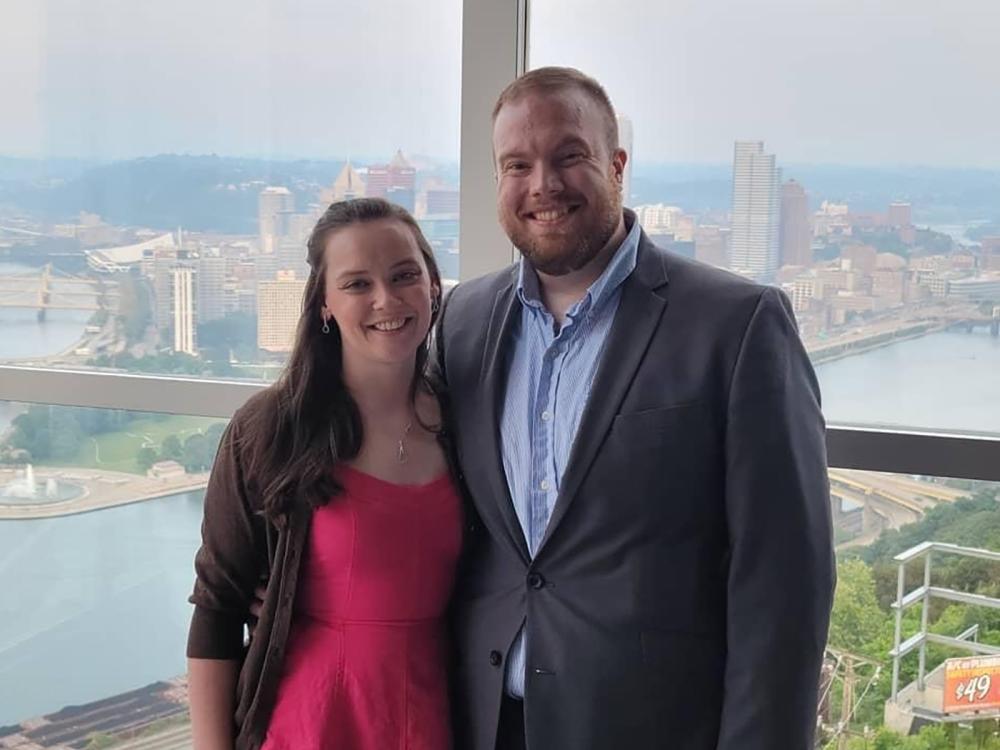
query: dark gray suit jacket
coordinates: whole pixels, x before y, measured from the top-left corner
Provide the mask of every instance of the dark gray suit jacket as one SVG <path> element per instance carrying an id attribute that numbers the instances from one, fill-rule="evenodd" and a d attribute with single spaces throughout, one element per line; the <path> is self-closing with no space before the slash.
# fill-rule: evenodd
<path id="1" fill-rule="evenodd" d="M 593 386 L 546 534 L 534 560 L 530 560 L 502 468 L 498 415 L 505 387 L 508 332 L 519 316 L 514 268 L 459 285 L 449 296 L 437 333 L 437 354 L 449 389 L 459 460 L 475 508 L 455 599 L 457 748 L 493 750 L 508 651 L 522 623 L 528 628 L 525 717 L 529 750 L 806 750 L 813 747 L 819 675 L 835 580 L 824 436 L 817 381 L 797 334 L 788 299 L 779 291 L 661 250 L 643 236 Z"/>

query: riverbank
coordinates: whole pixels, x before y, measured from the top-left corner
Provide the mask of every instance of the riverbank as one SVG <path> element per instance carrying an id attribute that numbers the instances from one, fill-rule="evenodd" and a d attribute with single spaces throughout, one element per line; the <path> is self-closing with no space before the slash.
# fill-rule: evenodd
<path id="1" fill-rule="evenodd" d="M 60 749 L 70 747 L 115 748 L 119 750 L 177 750 L 191 747 L 190 723 L 188 715 L 186 678 L 182 677 L 159 681 L 143 687 L 81 705 L 68 706 L 58 711 L 0 728 L 0 747 L 22 750 Z"/>
<path id="2" fill-rule="evenodd" d="M 0 520 L 28 520 L 69 516 L 147 501 L 184 492 L 204 489 L 207 485 L 209 473 L 184 474 L 171 477 L 148 477 L 104 470 L 93 470 L 74 468 L 34 467 L 35 480 L 42 488 L 50 477 L 59 483 L 80 486 L 84 491 L 70 500 L 33 503 L 13 502 L 0 497 Z M 4 486 L 20 478 L 18 469 L 0 468 L 0 486 Z"/>
<path id="3" fill-rule="evenodd" d="M 813 365 L 824 364 L 851 357 L 906 341 L 922 338 L 946 329 L 942 326 L 930 327 L 918 326 L 911 329 L 907 329 L 889 334 L 874 335 L 866 340 L 848 339 L 842 342 L 814 342 L 806 344 L 806 350 Z"/>

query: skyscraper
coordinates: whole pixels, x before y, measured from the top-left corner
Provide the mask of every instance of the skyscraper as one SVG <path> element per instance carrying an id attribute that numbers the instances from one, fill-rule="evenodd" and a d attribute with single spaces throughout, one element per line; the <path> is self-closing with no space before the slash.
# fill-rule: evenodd
<path id="1" fill-rule="evenodd" d="M 626 152 L 628 157 L 624 171 L 622 187 L 623 204 L 627 206 L 632 206 L 631 197 L 632 169 L 634 160 L 634 131 L 632 121 L 626 116 L 620 114 L 617 116 L 619 135 L 619 144 Z"/>
<path id="2" fill-rule="evenodd" d="M 812 265 L 811 234 L 809 215 L 808 197 L 802 185 L 793 179 L 783 184 L 781 192 L 780 227 L 780 266 L 792 265 L 808 267 Z"/>
<path id="3" fill-rule="evenodd" d="M 197 262 L 196 286 L 197 290 L 196 306 L 199 324 L 224 317 L 226 313 L 225 300 L 226 267 L 227 259 L 222 256 L 218 247 L 213 247 L 203 251 Z"/>
<path id="4" fill-rule="evenodd" d="M 302 301 L 306 281 L 297 279 L 294 271 L 279 270 L 273 280 L 262 281 L 258 282 L 258 348 L 272 352 L 290 352 L 294 341 L 296 328 L 302 309 Z"/>
<path id="5" fill-rule="evenodd" d="M 329 198 L 324 198 L 324 203 L 346 200 L 365 196 L 365 184 L 363 179 L 348 159 L 332 186 Z"/>
<path id="6" fill-rule="evenodd" d="M 192 268 L 184 266 L 179 266 L 174 268 L 172 272 L 173 290 L 173 308 L 174 352 L 197 355 L 195 344 L 194 307 L 194 272 Z"/>
<path id="7" fill-rule="evenodd" d="M 389 191 L 406 200 L 410 200 L 410 210 L 412 210 L 412 200 L 409 195 L 415 195 L 416 187 L 416 170 L 405 158 L 400 149 L 388 165 L 369 165 L 365 187 L 365 197 L 377 197 L 393 199 Z"/>
<path id="8" fill-rule="evenodd" d="M 774 154 L 765 154 L 763 141 L 736 141 L 734 152 L 731 244 L 730 263 L 732 269 L 757 279 L 766 280 L 773 276 L 779 264 L 780 169 L 776 165 Z"/>
<path id="9" fill-rule="evenodd" d="M 286 232 L 287 217 L 294 212 L 294 197 L 287 188 L 268 186 L 259 195 L 259 226 L 261 249 L 262 253 L 273 253 L 278 241 Z"/>
<path id="10" fill-rule="evenodd" d="M 154 303 L 154 322 L 162 341 L 166 343 L 171 340 L 170 333 L 173 322 L 173 270 L 178 264 L 178 250 L 173 247 L 162 247 L 144 251 L 143 267 L 152 284 Z"/>

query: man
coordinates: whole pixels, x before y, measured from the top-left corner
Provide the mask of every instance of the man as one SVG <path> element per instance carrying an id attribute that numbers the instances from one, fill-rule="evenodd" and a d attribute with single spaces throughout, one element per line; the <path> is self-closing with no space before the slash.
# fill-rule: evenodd
<path id="1" fill-rule="evenodd" d="M 600 85 L 574 69 L 546 68 L 523 75 L 502 93 L 495 108 L 493 138 L 500 222 L 523 258 L 514 267 L 458 286 L 449 296 L 437 334 L 437 355 L 451 395 L 459 458 L 475 510 L 455 602 L 457 747 L 462 749 L 599 750 L 805 750 L 813 745 L 819 672 L 835 580 L 823 427 L 816 379 L 798 337 L 789 304 L 783 293 L 658 249 L 645 237 L 632 212 L 622 208 L 621 184 L 627 155 L 619 146 L 614 110 Z"/>

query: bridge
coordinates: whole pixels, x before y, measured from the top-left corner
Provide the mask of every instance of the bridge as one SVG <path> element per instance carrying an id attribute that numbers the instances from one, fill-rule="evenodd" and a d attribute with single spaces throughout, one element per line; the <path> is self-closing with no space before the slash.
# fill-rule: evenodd
<path id="1" fill-rule="evenodd" d="M 992 337 L 996 338 L 1000 337 L 1000 305 L 992 307 L 992 315 L 973 314 L 965 316 L 954 316 L 947 319 L 947 327 L 951 329 L 956 328 L 964 330 L 971 333 L 975 328 L 982 327 L 988 327 Z"/>
<path id="2" fill-rule="evenodd" d="M 54 269 L 50 263 L 38 273 L 0 275 L 0 307 L 36 309 L 39 321 L 44 321 L 47 310 L 73 310 L 94 311 L 116 308 L 119 290 L 117 283 L 103 279 L 95 279 L 71 274 Z"/>
<path id="3" fill-rule="evenodd" d="M 969 494 L 965 491 L 934 483 L 912 479 L 907 476 L 831 468 L 829 472 L 832 510 L 837 529 L 855 536 L 841 546 L 865 545 L 872 542 L 886 529 L 897 528 L 919 520 L 931 508 L 941 503 L 950 503 Z M 842 507 L 844 500 L 854 508 L 846 510 Z"/>

